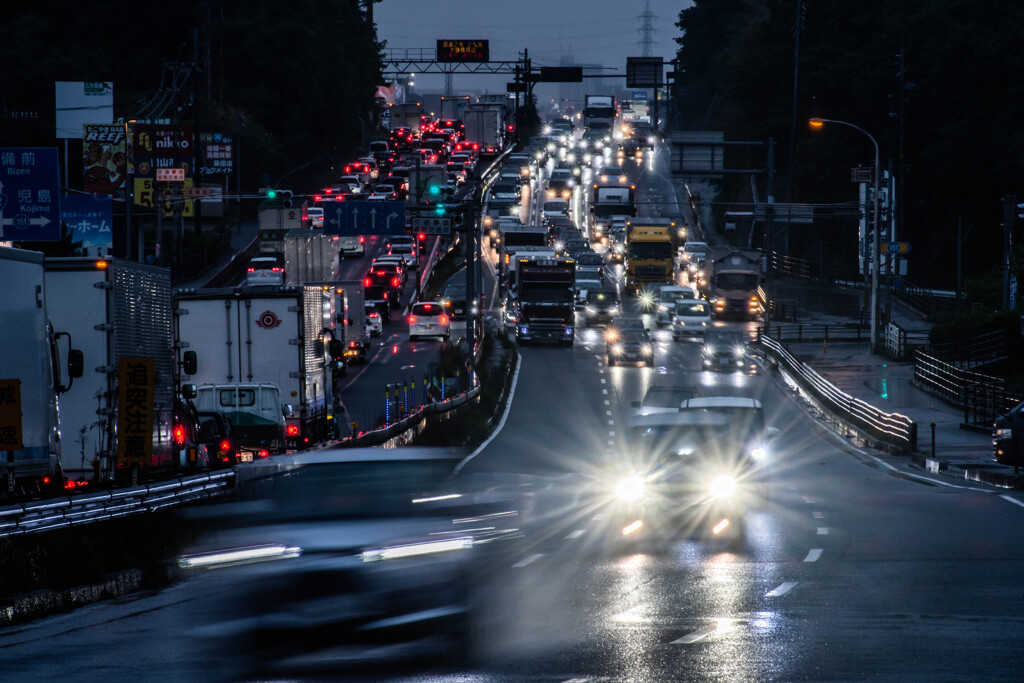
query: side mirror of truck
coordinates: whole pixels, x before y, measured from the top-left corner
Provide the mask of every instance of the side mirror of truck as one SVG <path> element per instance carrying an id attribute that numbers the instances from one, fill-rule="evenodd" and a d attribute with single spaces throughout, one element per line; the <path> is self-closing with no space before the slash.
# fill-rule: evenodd
<path id="1" fill-rule="evenodd" d="M 181 387 L 181 393 L 182 397 L 189 400 L 194 399 L 197 395 L 197 388 L 195 384 L 182 384 Z"/>
<path id="2" fill-rule="evenodd" d="M 292 404 L 284 404 L 282 407 L 284 417 L 293 417 L 295 413 L 294 408 Z"/>
<path id="3" fill-rule="evenodd" d="M 197 353 L 194 351 L 186 351 L 183 355 L 182 367 L 184 374 L 193 375 L 197 373 Z"/>
<path id="4" fill-rule="evenodd" d="M 77 349 L 71 349 L 68 353 L 68 359 L 67 368 L 69 377 L 73 379 L 75 378 L 79 378 L 83 375 L 84 365 L 84 356 L 82 351 Z"/>

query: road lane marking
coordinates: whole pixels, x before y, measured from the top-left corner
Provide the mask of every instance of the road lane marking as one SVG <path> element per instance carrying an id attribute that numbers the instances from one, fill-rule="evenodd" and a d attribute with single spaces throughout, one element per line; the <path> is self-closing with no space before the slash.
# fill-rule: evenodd
<path id="1" fill-rule="evenodd" d="M 822 512 L 814 511 L 816 512 L 812 512 L 812 516 L 816 519 L 821 519 L 825 518 L 825 514 Z"/>
<path id="2" fill-rule="evenodd" d="M 830 530 L 826 527 L 818 527 L 817 530 L 817 535 L 828 535 Z"/>
<path id="3" fill-rule="evenodd" d="M 806 556 L 803 561 L 806 562 L 816 562 L 821 556 L 824 549 L 816 548 L 810 550 Z"/>
<path id="4" fill-rule="evenodd" d="M 971 486 L 962 486 L 923 476 L 903 471 L 873 455 L 859 449 L 852 449 L 855 451 L 863 454 L 872 459 L 882 466 L 893 472 L 905 477 L 915 479 L 932 484 L 935 484 L 957 489 L 976 491 L 983 491 L 983 489 Z"/>
<path id="5" fill-rule="evenodd" d="M 699 641 L 719 631 L 724 632 L 730 629 L 732 623 L 732 619 L 719 619 L 716 623 L 699 630 L 686 635 L 670 643 L 671 644 L 691 644 Z"/>
<path id="6" fill-rule="evenodd" d="M 765 594 L 765 597 L 776 597 L 784 595 L 794 588 L 799 582 L 784 582 L 772 590 Z"/>
<path id="7" fill-rule="evenodd" d="M 609 426 L 613 426 L 615 424 L 614 421 L 615 420 L 608 420 L 608 424 Z"/>
<path id="8" fill-rule="evenodd" d="M 808 496 L 802 496 L 803 502 L 807 504 L 813 504 L 815 503 L 815 499 Z"/>
<path id="9" fill-rule="evenodd" d="M 604 395 L 608 395 L 608 390 L 606 389 L 602 389 L 603 396 Z"/>
<path id="10" fill-rule="evenodd" d="M 517 353 L 517 359 L 516 368 L 511 382 L 511 386 L 506 400 L 505 409 L 500 421 L 489 437 L 472 453 L 458 463 L 453 473 L 457 475 L 464 465 L 479 454 L 503 429 L 512 406 L 520 370 L 522 366 L 522 359 L 521 354 Z"/>
<path id="11" fill-rule="evenodd" d="M 566 539 L 574 539 L 578 538 L 586 533 L 586 529 L 577 529 L 572 532 L 566 536 Z"/>
<path id="12" fill-rule="evenodd" d="M 1001 493 L 1000 497 L 1012 503 L 1021 507 L 1024 507 L 1024 502 L 1020 501 L 1009 496 Z"/>
<path id="13" fill-rule="evenodd" d="M 608 406 L 610 405 L 610 401 L 608 400 L 604 400 L 604 405 Z"/>
<path id="14" fill-rule="evenodd" d="M 543 556 L 543 554 L 532 554 L 512 565 L 513 568 L 522 568 L 527 566 Z"/>
<path id="15" fill-rule="evenodd" d="M 612 416 L 612 411 L 608 410 L 606 410 L 606 416 Z"/>
<path id="16" fill-rule="evenodd" d="M 606 384 L 607 382 L 608 381 L 604 378 L 601 378 L 600 380 L 601 384 Z"/>

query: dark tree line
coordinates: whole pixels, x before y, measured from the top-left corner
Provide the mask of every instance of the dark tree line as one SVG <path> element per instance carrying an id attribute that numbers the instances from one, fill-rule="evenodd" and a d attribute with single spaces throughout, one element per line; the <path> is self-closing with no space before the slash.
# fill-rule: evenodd
<path id="1" fill-rule="evenodd" d="M 1019 45 L 1024 22 L 1024 4 L 1011 0 L 868 0 L 856 4 L 839 0 L 798 0 L 778 0 L 697 0 L 679 15 L 679 129 L 725 131 L 727 140 L 777 140 L 777 200 L 820 204 L 857 201 L 856 186 L 850 180 L 850 167 L 872 164 L 874 153 L 869 140 L 857 131 L 837 126 L 811 132 L 806 121 L 814 116 L 848 121 L 870 132 L 879 142 L 883 169 L 894 169 L 901 217 L 900 239 L 912 243 L 910 281 L 951 290 L 955 285 L 958 219 L 967 235 L 963 249 L 964 277 L 978 277 L 998 266 L 1002 257 L 1002 196 L 1016 194 L 1024 201 L 1024 54 Z M 856 262 L 855 226 L 848 220 L 823 220 L 790 236 L 791 255 L 816 260 L 847 258 L 846 266 Z M 794 74 L 798 76 L 794 110 Z"/>
<path id="2" fill-rule="evenodd" d="M 10 8 L 0 30 L 0 143 L 4 146 L 54 146 L 54 81 L 113 81 L 116 117 L 136 118 L 171 80 L 166 63 L 199 65 L 163 115 L 184 124 L 199 124 L 201 130 L 241 134 L 243 190 L 255 191 L 265 174 L 274 179 L 307 163 L 323 169 L 356 151 L 361 141 L 361 117 L 371 128 L 375 87 L 381 83 L 381 46 L 359 0 L 295 0 L 286 3 L 263 0 L 213 0 L 171 3 L 94 0 L 86 4 L 59 0 L 43 0 Z"/>

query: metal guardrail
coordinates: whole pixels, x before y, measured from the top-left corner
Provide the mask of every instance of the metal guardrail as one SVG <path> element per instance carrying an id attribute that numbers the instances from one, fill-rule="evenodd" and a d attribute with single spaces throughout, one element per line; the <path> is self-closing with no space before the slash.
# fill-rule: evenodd
<path id="1" fill-rule="evenodd" d="M 798 323 L 782 324 L 769 323 L 758 328 L 758 338 L 769 337 L 780 343 L 820 342 L 870 342 L 870 327 L 858 324 L 825 324 L 821 323 L 805 324 Z"/>
<path id="2" fill-rule="evenodd" d="M 990 430 L 996 417 L 1005 413 L 1022 401 L 1024 397 L 1008 392 L 1002 378 L 975 372 L 964 368 L 957 362 L 939 358 L 926 350 L 918 350 L 914 360 L 915 383 L 930 392 L 963 409 L 964 413 L 963 426 L 984 431 Z"/>
<path id="3" fill-rule="evenodd" d="M 771 360 L 790 375 L 804 389 L 836 416 L 878 441 L 894 447 L 904 454 L 917 449 L 917 424 L 909 417 L 896 413 L 887 413 L 862 400 L 853 397 L 840 390 L 807 365 L 797 360 L 779 340 L 765 334 L 759 334 L 758 340 Z"/>
<path id="4" fill-rule="evenodd" d="M 143 512 L 150 512 L 202 499 L 220 497 L 233 490 L 235 471 L 193 475 L 176 480 L 129 488 L 0 507 L 0 538 L 48 531 L 105 521 Z"/>

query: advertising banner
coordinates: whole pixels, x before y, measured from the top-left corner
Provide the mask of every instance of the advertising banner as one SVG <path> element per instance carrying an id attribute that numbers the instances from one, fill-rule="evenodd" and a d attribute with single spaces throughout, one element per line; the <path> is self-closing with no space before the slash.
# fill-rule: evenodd
<path id="1" fill-rule="evenodd" d="M 118 362 L 117 462 L 122 463 L 146 463 L 153 455 L 154 390 L 154 362 L 153 358 L 139 357 L 135 358 L 121 357 Z"/>
<path id="2" fill-rule="evenodd" d="M 156 168 L 184 168 L 186 179 L 184 183 L 164 183 L 163 194 L 167 197 L 179 195 L 184 188 L 193 186 L 195 155 L 193 131 L 192 126 L 179 126 L 159 124 L 132 124 L 132 158 L 134 170 L 134 201 L 135 205 L 152 207 L 154 204 Z M 193 200 L 183 200 L 180 204 L 183 216 L 193 216 Z"/>
<path id="3" fill-rule="evenodd" d="M 221 133 L 200 133 L 200 156 L 202 165 L 201 172 L 203 176 L 220 175 L 228 175 L 234 172 L 234 144 L 232 136 Z"/>
<path id="4" fill-rule="evenodd" d="M 125 197 L 128 166 L 125 129 L 124 125 L 94 124 L 84 124 L 83 129 L 83 191 L 90 194 L 115 196 L 121 199 Z"/>

